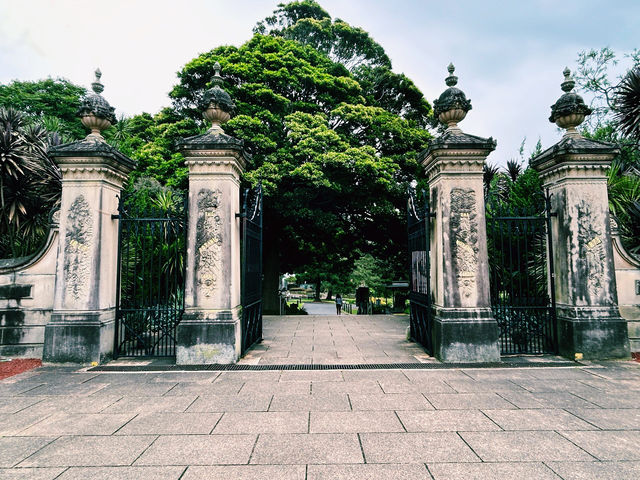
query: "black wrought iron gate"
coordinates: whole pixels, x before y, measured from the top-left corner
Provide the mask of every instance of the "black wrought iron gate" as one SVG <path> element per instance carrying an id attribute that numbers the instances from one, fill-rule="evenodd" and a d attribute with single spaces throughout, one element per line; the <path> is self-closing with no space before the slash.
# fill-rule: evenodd
<path id="1" fill-rule="evenodd" d="M 184 275 L 186 248 L 186 204 L 171 194 L 161 194 L 155 199 L 138 199 L 134 202 L 125 197 L 121 198 L 118 217 L 119 223 L 117 301 L 114 356 L 175 356 L 176 326 L 181 320 L 184 309 Z"/>
<path id="2" fill-rule="evenodd" d="M 557 342 L 554 277 L 551 234 L 551 216 L 548 192 L 544 201 L 544 209 L 535 206 L 523 207 L 508 206 L 491 199 L 487 202 L 487 233 L 489 260 L 491 301 L 494 315 L 499 325 L 501 354 L 530 354 L 557 353 Z"/>
<path id="3" fill-rule="evenodd" d="M 262 237 L 263 215 L 262 189 L 260 184 L 254 190 L 246 189 L 243 203 L 242 220 L 242 310 L 242 353 L 249 349 L 254 343 L 262 339 Z"/>
<path id="4" fill-rule="evenodd" d="M 410 334 L 413 339 L 425 347 L 429 354 L 433 356 L 432 339 L 432 317 L 430 283 L 430 224 L 431 214 L 427 195 L 423 191 L 421 206 L 415 193 L 410 191 L 407 206 L 409 263 L 410 271 L 409 299 L 410 303 Z"/>

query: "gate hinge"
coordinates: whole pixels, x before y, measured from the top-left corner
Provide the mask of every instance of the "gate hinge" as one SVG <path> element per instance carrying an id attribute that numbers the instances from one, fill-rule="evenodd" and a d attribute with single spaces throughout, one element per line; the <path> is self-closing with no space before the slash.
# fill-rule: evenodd
<path id="1" fill-rule="evenodd" d="M 120 215 L 118 214 L 112 214 L 111 217 L 112 220 L 119 219 L 120 217 Z"/>
<path id="2" fill-rule="evenodd" d="M 242 218 L 246 217 L 246 214 L 244 213 L 236 213 L 235 216 L 235 218 Z"/>

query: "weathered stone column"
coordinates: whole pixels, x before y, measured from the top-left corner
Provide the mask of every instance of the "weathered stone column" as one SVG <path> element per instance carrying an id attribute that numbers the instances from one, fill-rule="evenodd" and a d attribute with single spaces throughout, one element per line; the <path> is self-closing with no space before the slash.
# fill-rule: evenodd
<path id="1" fill-rule="evenodd" d="M 448 124 L 448 128 L 442 136 L 434 140 L 420 156 L 429 181 L 430 201 L 436 215 L 431 224 L 431 280 L 434 310 L 433 341 L 435 357 L 446 362 L 492 362 L 500 360 L 498 341 L 499 331 L 490 306 L 488 261 L 483 180 L 483 165 L 488 154 L 495 149 L 496 141 L 463 133 L 457 124 L 472 107 L 462 91 L 454 87 L 457 83 L 453 65 L 449 65 L 450 76 L 445 80 L 449 87 L 434 103 L 434 112 L 442 122 Z"/>
<path id="2" fill-rule="evenodd" d="M 553 257 L 556 275 L 555 280 L 559 349 L 561 354 L 570 358 L 580 353 L 587 359 L 624 358 L 629 356 L 627 324 L 619 315 L 609 215 L 607 184 L 607 169 L 619 151 L 615 145 L 587 139 L 581 136 L 576 128 L 591 111 L 584 103 L 583 99 L 572 91 L 574 84 L 569 70 L 565 68 L 562 88 L 565 93 L 552 107 L 551 121 L 567 131 L 559 142 L 529 162 L 540 174 L 544 184 L 551 194 L 551 207 L 558 217 L 552 222 Z"/>
<path id="3" fill-rule="evenodd" d="M 185 313 L 177 328 L 177 364 L 192 364 L 236 363 L 241 353 L 241 321 L 240 220 L 235 216 L 240 210 L 239 200 L 240 178 L 245 166 L 243 142 L 224 133 L 220 125 L 229 119 L 234 106 L 228 94 L 221 88 L 223 81 L 220 75 L 220 66 L 216 63 L 216 72 L 212 82 L 213 86 L 204 96 L 204 117 L 212 123 L 212 127 L 204 134 L 184 139 L 179 145 L 189 169 L 189 193 L 185 301 Z"/>
<path id="4" fill-rule="evenodd" d="M 93 92 L 84 97 L 79 111 L 83 124 L 93 131 L 83 140 L 53 148 L 50 153 L 62 171 L 62 190 L 59 233 L 59 245 L 52 317 L 45 329 L 43 360 L 50 362 L 99 362 L 111 356 L 113 350 L 116 298 L 118 223 L 111 216 L 118 213 L 118 196 L 135 162 L 106 143 L 99 132 L 116 122 L 114 110 L 100 94 L 103 89 L 100 79 L 101 73 L 97 69 Z"/>

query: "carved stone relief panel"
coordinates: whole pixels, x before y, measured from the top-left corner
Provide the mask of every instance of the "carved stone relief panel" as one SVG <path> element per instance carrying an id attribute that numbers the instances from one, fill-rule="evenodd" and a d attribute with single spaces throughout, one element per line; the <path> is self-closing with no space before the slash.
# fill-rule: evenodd
<path id="1" fill-rule="evenodd" d="M 196 239 L 196 256 L 195 260 L 196 280 L 199 292 L 206 297 L 210 297 L 214 292 L 218 283 L 221 272 L 223 235 L 222 230 L 223 224 L 220 203 L 222 194 L 219 190 L 201 189 L 197 196 L 197 208 L 198 213 Z"/>
<path id="2" fill-rule="evenodd" d="M 79 195 L 72 203 L 69 209 L 66 229 L 63 272 L 65 283 L 66 294 L 76 300 L 84 298 L 88 295 L 91 258 L 90 251 L 92 244 L 92 216 L 89 205 L 83 195 Z"/>
<path id="3" fill-rule="evenodd" d="M 478 264 L 478 233 L 475 191 L 471 189 L 465 189 L 457 187 L 451 190 L 450 197 L 451 206 L 450 223 L 450 232 L 451 250 L 453 258 L 453 272 L 456 278 L 459 292 L 468 299 L 476 289 L 476 279 Z"/>
<path id="4" fill-rule="evenodd" d="M 577 205 L 578 239 L 578 284 L 582 284 L 586 283 L 587 290 L 591 300 L 600 297 L 604 289 L 604 278 L 605 260 L 606 256 L 602 229 L 600 228 L 603 223 L 599 219 L 592 209 L 590 199 L 583 199 Z"/>

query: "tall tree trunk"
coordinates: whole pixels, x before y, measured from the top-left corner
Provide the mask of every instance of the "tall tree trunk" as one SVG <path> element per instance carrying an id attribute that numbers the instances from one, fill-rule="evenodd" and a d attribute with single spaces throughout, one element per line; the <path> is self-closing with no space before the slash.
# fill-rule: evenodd
<path id="1" fill-rule="evenodd" d="M 321 290 L 321 282 L 320 278 L 317 278 L 316 280 L 315 295 L 314 301 L 320 302 L 321 300 L 320 296 Z"/>
<path id="2" fill-rule="evenodd" d="M 329 288 L 326 298 L 326 300 L 332 300 L 332 297 L 333 293 L 331 288 Z"/>

